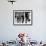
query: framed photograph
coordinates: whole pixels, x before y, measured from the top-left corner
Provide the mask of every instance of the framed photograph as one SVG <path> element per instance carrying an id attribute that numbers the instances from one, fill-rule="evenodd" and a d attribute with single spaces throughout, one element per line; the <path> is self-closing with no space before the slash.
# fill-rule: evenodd
<path id="1" fill-rule="evenodd" d="M 32 10 L 13 10 L 13 24 L 16 25 L 32 25 Z"/>

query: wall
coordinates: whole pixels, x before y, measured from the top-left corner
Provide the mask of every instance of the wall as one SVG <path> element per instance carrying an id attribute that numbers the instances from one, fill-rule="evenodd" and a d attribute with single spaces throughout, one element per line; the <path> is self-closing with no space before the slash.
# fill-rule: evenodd
<path id="1" fill-rule="evenodd" d="M 0 0 L 0 40 L 12 40 L 10 39 L 14 40 L 17 36 L 18 32 L 26 32 L 31 34 L 31 38 L 34 40 L 38 40 L 36 41 L 44 40 L 42 41 L 46 40 L 46 0 L 16 0 L 16 4 L 15 2 L 13 6 L 10 2 L 9 2 L 6 0 Z M 24 10 L 25 9 L 29 10 L 33 10 L 33 25 L 31 26 L 14 26 L 13 23 L 13 10 L 22 10 L 20 9 Z"/>

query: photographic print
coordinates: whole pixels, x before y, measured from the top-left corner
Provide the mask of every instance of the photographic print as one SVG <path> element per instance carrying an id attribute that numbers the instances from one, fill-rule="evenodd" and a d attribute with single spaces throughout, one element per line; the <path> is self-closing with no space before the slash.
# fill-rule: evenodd
<path id="1" fill-rule="evenodd" d="M 13 24 L 16 25 L 32 25 L 32 10 L 13 10 Z"/>

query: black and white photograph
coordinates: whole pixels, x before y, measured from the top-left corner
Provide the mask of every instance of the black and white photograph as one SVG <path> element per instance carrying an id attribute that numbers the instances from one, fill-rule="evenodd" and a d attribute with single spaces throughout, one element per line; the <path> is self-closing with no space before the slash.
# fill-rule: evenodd
<path id="1" fill-rule="evenodd" d="M 32 10 L 14 10 L 13 13 L 13 24 L 16 24 L 14 25 L 19 24 L 21 25 L 22 24 L 28 24 L 29 25 L 30 24 L 31 26 L 32 22 Z"/>

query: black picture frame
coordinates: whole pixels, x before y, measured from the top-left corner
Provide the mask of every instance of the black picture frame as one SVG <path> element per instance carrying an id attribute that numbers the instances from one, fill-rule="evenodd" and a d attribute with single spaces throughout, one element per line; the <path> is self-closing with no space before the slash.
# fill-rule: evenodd
<path id="1" fill-rule="evenodd" d="M 13 10 L 13 25 L 19 25 L 17 26 L 22 25 L 27 25 L 25 26 L 29 25 L 29 26 L 33 24 L 33 11 L 31 10 Z M 25 12 L 23 13 L 28 12 L 32 13 L 31 14 L 31 23 L 27 23 L 23 24 L 22 22 L 22 24 L 18 23 L 20 24 L 16 23 L 15 18 L 16 15 L 14 15 L 18 13 L 19 12 Z"/>

